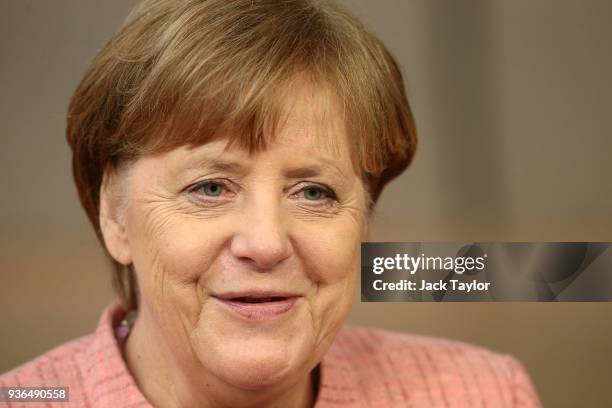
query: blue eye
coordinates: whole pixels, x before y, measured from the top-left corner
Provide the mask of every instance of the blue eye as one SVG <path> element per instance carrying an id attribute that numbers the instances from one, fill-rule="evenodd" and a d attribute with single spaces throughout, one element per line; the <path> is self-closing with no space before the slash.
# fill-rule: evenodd
<path id="1" fill-rule="evenodd" d="M 322 189 L 318 187 L 308 187 L 303 190 L 304 194 L 304 197 L 308 200 L 315 201 L 319 200 L 325 196 L 326 192 Z"/>
<path id="2" fill-rule="evenodd" d="M 209 182 L 202 184 L 196 188 L 207 196 L 212 197 L 217 197 L 221 195 L 223 191 L 224 187 L 221 183 L 215 182 Z"/>

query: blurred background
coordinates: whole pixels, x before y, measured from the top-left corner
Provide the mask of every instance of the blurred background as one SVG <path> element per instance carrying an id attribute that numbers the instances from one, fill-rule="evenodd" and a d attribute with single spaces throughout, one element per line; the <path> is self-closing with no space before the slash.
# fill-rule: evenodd
<path id="1" fill-rule="evenodd" d="M 382 193 L 374 224 L 371 241 L 612 241 L 612 114 L 612 55 L 610 51 L 612 2 L 605 0 L 377 0 L 343 1 L 386 44 L 401 64 L 421 140 L 413 166 Z M 64 119 L 69 98 L 90 60 L 119 25 L 135 2 L 123 0 L 90 1 L 76 0 L 0 0 L 0 187 L 0 373 L 5 371 L 67 340 L 92 331 L 103 308 L 113 299 L 110 283 L 110 268 L 79 203 L 71 177 L 69 150 L 64 139 Z M 356 303 L 349 322 L 462 340 L 514 355 L 525 364 L 546 407 L 612 407 L 612 303 Z"/>

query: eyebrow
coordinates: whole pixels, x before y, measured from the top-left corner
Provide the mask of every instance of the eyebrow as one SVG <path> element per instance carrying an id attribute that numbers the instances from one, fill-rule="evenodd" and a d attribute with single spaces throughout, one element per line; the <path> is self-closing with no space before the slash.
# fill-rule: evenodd
<path id="1" fill-rule="evenodd" d="M 290 169 L 284 172 L 284 176 L 290 179 L 307 178 L 316 177 L 320 176 L 325 173 L 325 169 L 321 166 L 317 165 L 308 166 Z"/>
<path id="2" fill-rule="evenodd" d="M 318 164 L 308 165 L 288 169 L 282 173 L 284 177 L 290 179 L 294 179 L 318 177 L 325 174 L 328 169 L 337 176 L 344 177 L 344 173 L 330 160 L 326 159 L 322 159 L 323 165 Z M 238 175 L 246 175 L 249 171 L 249 167 L 235 161 L 228 161 L 221 159 L 215 159 L 211 160 L 207 160 L 203 163 L 201 163 L 193 168 L 200 168 L 204 167 L 212 171 L 232 173 Z"/>
<path id="3" fill-rule="evenodd" d="M 205 163 L 205 167 L 215 171 L 224 172 L 228 172 L 238 174 L 246 174 L 248 171 L 247 167 L 246 167 L 241 164 L 237 162 L 233 162 L 220 160 L 214 160 Z"/>

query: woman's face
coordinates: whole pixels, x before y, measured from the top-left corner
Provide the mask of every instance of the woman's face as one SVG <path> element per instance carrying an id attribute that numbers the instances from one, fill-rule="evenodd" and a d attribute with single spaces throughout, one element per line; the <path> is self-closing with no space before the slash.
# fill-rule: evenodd
<path id="1" fill-rule="evenodd" d="M 340 118 L 321 122 L 317 102 L 307 87 L 294 93 L 294 99 L 275 140 L 266 150 L 251 154 L 239 148 L 226 149 L 226 141 L 222 139 L 194 148 L 182 147 L 164 154 L 141 158 L 135 162 L 127 179 L 128 204 L 125 219 L 126 253 L 135 267 L 141 295 L 139 318 L 151 341 L 163 344 L 171 353 L 174 364 L 196 366 L 231 384 L 244 388 L 256 389 L 299 379 L 313 368 L 328 348 L 350 309 L 358 271 L 360 243 L 364 226 L 364 187 L 352 164 L 344 128 Z M 322 137 L 336 138 L 337 150 L 323 147 Z"/>

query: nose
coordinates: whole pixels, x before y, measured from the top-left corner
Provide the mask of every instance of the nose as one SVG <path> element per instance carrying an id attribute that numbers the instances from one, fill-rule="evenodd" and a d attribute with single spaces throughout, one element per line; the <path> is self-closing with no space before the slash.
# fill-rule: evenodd
<path id="1" fill-rule="evenodd" d="M 270 195 L 266 197 L 256 197 L 245 205 L 243 216 L 235 234 L 232 238 L 230 249 L 231 254 L 237 259 L 248 264 L 255 269 L 261 272 L 269 271 L 290 257 L 292 249 L 286 226 L 283 221 L 283 216 L 280 203 Z"/>

